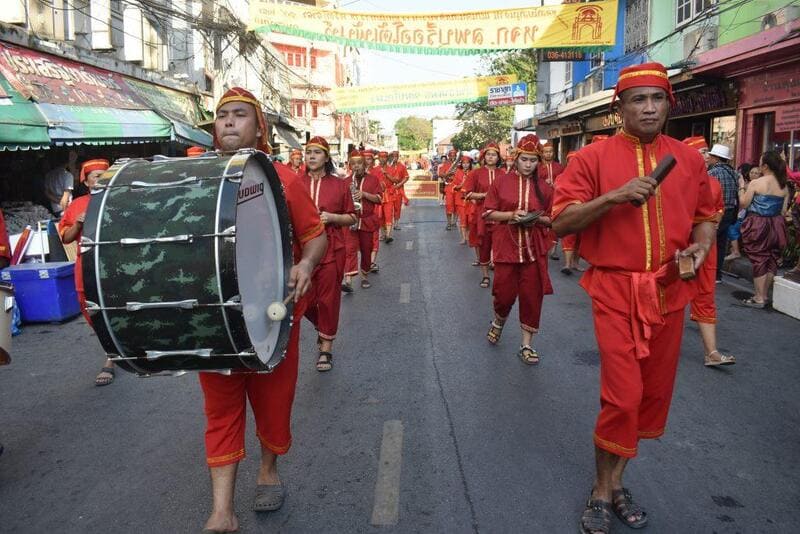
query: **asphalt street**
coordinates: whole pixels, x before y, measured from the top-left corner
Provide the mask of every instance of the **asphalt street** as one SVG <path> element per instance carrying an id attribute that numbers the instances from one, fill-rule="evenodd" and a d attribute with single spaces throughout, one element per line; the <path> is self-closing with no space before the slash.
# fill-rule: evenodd
<path id="1" fill-rule="evenodd" d="M 490 347 L 484 338 L 491 316 L 491 290 L 481 288 L 471 249 L 458 244 L 457 231 L 445 232 L 443 210 L 433 202 L 419 201 L 403 215 L 403 227 L 392 244 L 382 246 L 372 288 L 344 296 L 333 371 L 319 374 L 315 369 L 315 333 L 306 321 L 303 326 L 300 375 L 293 415 L 294 446 L 278 465 L 289 494 L 283 509 L 266 515 L 250 511 L 258 463 L 258 447 L 251 418 L 248 422 L 248 456 L 240 466 L 236 497 L 241 532 L 574 533 L 593 478 L 592 430 L 599 405 L 598 360 L 588 298 L 573 277 L 559 274 L 560 262 L 550 262 L 555 294 L 546 297 L 541 332 L 533 341 L 543 360 L 537 367 L 525 366 L 516 356 L 519 338 L 515 309 L 498 346 Z M 0 459 L 0 532 L 155 532 L 200 532 L 210 509 L 210 485 L 204 459 L 202 397 L 196 376 L 141 378 L 119 371 L 112 386 L 97 388 L 92 382 L 103 361 L 102 350 L 82 318 L 62 324 L 28 325 L 15 341 L 12 365 L 0 369 L 0 440 L 6 448 Z M 639 457 L 631 463 L 625 483 L 650 513 L 649 533 L 796 533 L 800 486 L 800 323 L 777 312 L 733 307 L 735 285 L 718 285 L 719 347 L 738 356 L 738 365 L 723 369 L 705 369 L 697 327 L 687 321 L 678 379 L 666 436 L 641 444 Z M 614 533 L 628 530 L 615 519 Z"/>

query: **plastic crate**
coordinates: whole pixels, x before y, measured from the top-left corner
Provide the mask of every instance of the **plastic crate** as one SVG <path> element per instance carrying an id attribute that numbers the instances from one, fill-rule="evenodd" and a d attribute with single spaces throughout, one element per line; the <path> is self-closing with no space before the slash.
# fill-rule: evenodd
<path id="1" fill-rule="evenodd" d="M 38 322 L 60 322 L 80 314 L 80 307 L 75 287 L 74 276 L 75 263 L 71 262 L 54 262 L 50 263 L 29 263 L 12 266 L 0 271 L 0 278 L 13 284 L 18 305 L 19 305 L 22 321 L 27 323 Z"/>

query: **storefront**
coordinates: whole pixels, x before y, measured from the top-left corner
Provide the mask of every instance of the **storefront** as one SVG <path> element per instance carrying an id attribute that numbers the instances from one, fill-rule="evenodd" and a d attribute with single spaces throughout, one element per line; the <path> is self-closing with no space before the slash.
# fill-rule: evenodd
<path id="1" fill-rule="evenodd" d="M 711 145 L 718 143 L 726 145 L 732 148 L 736 146 L 736 109 L 735 82 L 723 82 L 706 84 L 693 79 L 689 73 L 672 78 L 676 103 L 671 108 L 665 132 L 676 139 L 698 136 L 704 137 Z"/>
<path id="2" fill-rule="evenodd" d="M 585 128 L 584 138 L 585 144 L 591 143 L 593 137 L 599 135 L 606 135 L 610 136 L 616 134 L 622 126 L 622 119 L 620 114 L 615 110 L 610 110 L 606 106 L 600 113 L 587 117 L 585 121 Z"/>

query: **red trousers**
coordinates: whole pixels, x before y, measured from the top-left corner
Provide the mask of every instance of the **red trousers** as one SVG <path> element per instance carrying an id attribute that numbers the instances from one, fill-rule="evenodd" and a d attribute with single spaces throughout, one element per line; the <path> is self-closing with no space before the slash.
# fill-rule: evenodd
<path id="1" fill-rule="evenodd" d="M 487 265 L 491 262 L 492 244 L 492 232 L 495 225 L 486 223 L 483 236 L 480 237 L 479 254 L 479 263 L 482 265 Z"/>
<path id="2" fill-rule="evenodd" d="M 575 252 L 579 252 L 580 242 L 580 238 L 579 234 L 570 234 L 563 237 L 562 240 L 562 249 L 564 252 L 571 251 Z"/>
<path id="3" fill-rule="evenodd" d="M 452 215 L 456 213 L 455 194 L 454 192 L 445 190 L 445 209 L 446 215 Z"/>
<path id="4" fill-rule="evenodd" d="M 639 438 L 657 438 L 663 435 L 673 392 L 683 329 L 684 309 L 664 315 L 665 324 L 652 327 L 652 336 L 649 342 L 649 356 L 637 359 L 630 314 L 614 310 L 593 299 L 593 317 L 601 364 L 601 409 L 597 420 L 594 436 L 596 446 L 618 456 L 631 458 L 636 456 Z"/>
<path id="5" fill-rule="evenodd" d="M 468 237 L 469 247 L 478 248 L 481 243 L 481 237 L 479 236 L 478 219 L 479 216 L 476 211 L 476 207 L 472 204 L 467 211 L 467 225 L 469 229 Z"/>
<path id="6" fill-rule="evenodd" d="M 393 225 L 395 219 L 394 210 L 394 201 L 393 199 L 388 202 L 382 204 L 382 214 L 383 218 L 381 224 L 384 226 L 388 226 Z"/>
<path id="7" fill-rule="evenodd" d="M 371 257 L 374 246 L 377 239 L 378 232 L 358 231 L 358 243 L 360 254 L 360 269 L 362 273 L 369 273 L 371 265 Z"/>
<path id="8" fill-rule="evenodd" d="M 404 191 L 400 190 L 395 200 L 394 205 L 394 211 L 395 221 L 399 221 L 401 215 L 403 203 L 408 201 L 405 195 Z"/>
<path id="9" fill-rule="evenodd" d="M 298 352 L 300 325 L 298 320 L 292 326 L 285 360 L 270 374 L 246 373 L 234 373 L 228 376 L 216 373 L 200 372 L 199 377 L 204 396 L 207 425 L 205 435 L 207 462 L 210 467 L 217 467 L 238 462 L 245 457 L 246 397 L 250 402 L 256 422 L 256 433 L 262 445 L 276 454 L 285 454 L 291 446 L 290 419 L 298 371 Z"/>
<path id="10" fill-rule="evenodd" d="M 341 286 L 343 275 L 344 251 L 337 252 L 335 261 L 320 264 L 316 267 L 312 276 L 312 285 L 308 293 L 309 304 L 304 316 L 316 327 L 320 338 L 331 340 L 335 339 L 338 329 L 341 298 Z"/>
<path id="11" fill-rule="evenodd" d="M 500 319 L 505 320 L 508 316 L 517 298 L 519 299 L 519 317 L 521 328 L 527 331 L 537 333 L 539 328 L 544 292 L 543 284 L 538 266 L 536 262 L 528 263 L 495 263 L 493 287 L 492 292 L 493 296 L 494 312 Z"/>
<path id="12" fill-rule="evenodd" d="M 690 319 L 696 322 L 713 324 L 717 323 L 715 299 L 717 255 L 717 247 L 712 245 L 707 257 L 697 274 L 696 283 L 698 292 L 690 304 Z"/>
<path id="13" fill-rule="evenodd" d="M 467 228 L 468 224 L 467 211 L 467 207 L 463 204 L 456 204 L 455 209 L 456 214 L 458 219 L 458 223 L 459 227 L 463 228 Z"/>
<path id="14" fill-rule="evenodd" d="M 347 276 L 353 276 L 358 274 L 359 235 L 359 231 L 348 228 L 344 230 L 346 251 L 345 258 L 345 269 L 344 274 Z"/>

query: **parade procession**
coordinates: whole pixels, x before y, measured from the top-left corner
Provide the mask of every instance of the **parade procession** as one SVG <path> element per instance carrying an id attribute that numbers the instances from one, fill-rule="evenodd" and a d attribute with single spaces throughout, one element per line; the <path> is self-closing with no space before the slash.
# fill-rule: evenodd
<path id="1" fill-rule="evenodd" d="M 497 5 L 475 0 L 436 4 L 366 0 L 6 0 L 0 13 L 0 480 L 0 532 L 562 533 L 795 532 L 800 491 L 800 11 L 800 2 L 785 0 L 544 0 Z"/>

